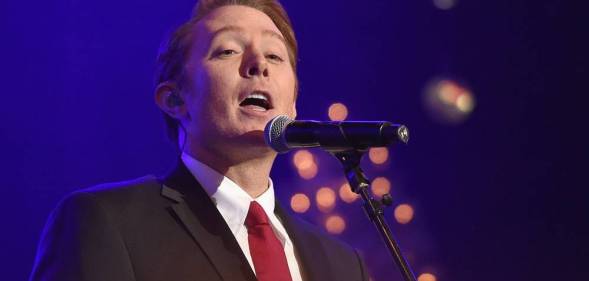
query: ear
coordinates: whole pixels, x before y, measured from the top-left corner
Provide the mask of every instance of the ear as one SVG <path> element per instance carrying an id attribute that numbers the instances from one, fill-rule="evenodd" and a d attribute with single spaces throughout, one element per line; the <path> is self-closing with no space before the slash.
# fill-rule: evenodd
<path id="1" fill-rule="evenodd" d="M 175 102 L 171 102 L 172 99 L 181 99 L 180 92 L 175 82 L 166 81 L 161 83 L 156 87 L 155 92 L 155 101 L 159 108 L 168 115 L 173 118 L 179 120 L 183 119 L 187 117 L 187 113 L 186 106 L 182 101 L 181 103 Z M 173 96 L 176 95 L 176 97 Z"/>

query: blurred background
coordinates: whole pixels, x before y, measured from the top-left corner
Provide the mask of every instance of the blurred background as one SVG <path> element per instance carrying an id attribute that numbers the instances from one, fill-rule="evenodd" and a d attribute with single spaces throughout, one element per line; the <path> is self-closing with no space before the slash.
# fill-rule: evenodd
<path id="1" fill-rule="evenodd" d="M 295 27 L 301 49 L 299 71 L 301 90 L 298 101 L 299 119 L 334 120 L 387 120 L 407 125 L 411 132 L 410 144 L 371 150 L 362 165 L 372 180 L 375 197 L 390 192 L 394 204 L 386 210 L 386 219 L 420 281 L 515 280 L 587 280 L 589 272 L 587 185 L 586 111 L 587 79 L 587 15 L 563 1 L 478 1 L 444 0 L 303 1 L 283 0 Z M 176 160 L 175 150 L 166 140 L 163 120 L 152 99 L 154 62 L 161 39 L 176 26 L 188 18 L 194 1 L 175 1 L 55 1 L 19 2 L 11 0 L 0 2 L 0 78 L 3 104 L 0 108 L 0 166 L 3 198 L 0 260 L 2 280 L 26 280 L 33 264 L 38 240 L 47 217 L 60 198 L 73 191 L 87 186 L 165 172 Z M 360 200 L 348 191 L 338 162 L 321 150 L 306 150 L 280 156 L 272 174 L 281 201 L 304 219 L 361 250 L 373 281 L 402 280 L 376 230 L 362 212 Z"/>

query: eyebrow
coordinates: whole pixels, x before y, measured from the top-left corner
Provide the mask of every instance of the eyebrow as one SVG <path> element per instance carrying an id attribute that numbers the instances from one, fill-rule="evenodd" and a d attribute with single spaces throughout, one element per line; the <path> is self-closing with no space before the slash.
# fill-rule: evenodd
<path id="1" fill-rule="evenodd" d="M 228 32 L 232 32 L 243 33 L 244 29 L 241 27 L 233 25 L 227 25 L 213 32 L 212 38 L 216 37 L 222 33 Z M 278 39 L 283 42 L 286 47 L 286 41 L 283 36 L 279 33 L 275 31 L 269 29 L 266 29 L 262 30 L 262 35 L 273 37 Z"/>

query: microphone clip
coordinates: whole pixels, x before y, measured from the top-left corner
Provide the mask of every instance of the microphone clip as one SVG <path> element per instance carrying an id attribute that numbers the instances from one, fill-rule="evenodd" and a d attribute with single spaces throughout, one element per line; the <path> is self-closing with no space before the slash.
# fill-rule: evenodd
<path id="1" fill-rule="evenodd" d="M 405 281 L 416 281 L 415 276 L 403 255 L 398 244 L 394 238 L 389 227 L 384 218 L 384 207 L 392 205 L 392 197 L 388 193 L 384 195 L 380 201 L 374 199 L 369 192 L 370 181 L 366 176 L 360 166 L 360 161 L 367 150 L 361 150 L 352 149 L 341 151 L 328 151 L 342 163 L 346 177 L 351 187 L 352 191 L 360 195 L 364 202 L 363 207 L 365 212 L 371 221 L 375 224 Z"/>

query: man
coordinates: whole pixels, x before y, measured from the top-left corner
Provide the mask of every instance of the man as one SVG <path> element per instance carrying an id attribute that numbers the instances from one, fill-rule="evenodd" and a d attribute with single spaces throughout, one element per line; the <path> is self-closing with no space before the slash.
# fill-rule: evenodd
<path id="1" fill-rule="evenodd" d="M 289 280 L 368 280 L 367 273 L 357 253 L 346 245 L 336 241 L 286 213 L 274 200 L 274 189 L 269 173 L 276 155 L 264 142 L 262 132 L 266 123 L 274 116 L 284 114 L 294 118 L 297 87 L 296 76 L 296 43 L 289 20 L 279 3 L 272 0 L 227 1 L 213 0 L 199 3 L 192 18 L 175 32 L 159 56 L 160 67 L 155 95 L 156 102 L 165 114 L 171 135 L 177 141 L 182 154 L 176 168 L 167 176 L 161 179 L 150 176 L 127 182 L 100 186 L 76 192 L 62 201 L 50 217 L 41 241 L 31 280 L 231 280 L 284 281 Z"/>

